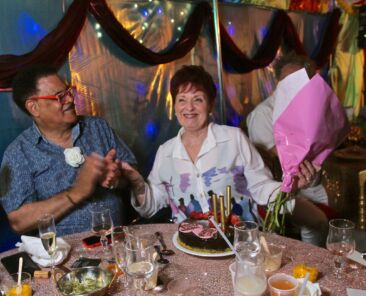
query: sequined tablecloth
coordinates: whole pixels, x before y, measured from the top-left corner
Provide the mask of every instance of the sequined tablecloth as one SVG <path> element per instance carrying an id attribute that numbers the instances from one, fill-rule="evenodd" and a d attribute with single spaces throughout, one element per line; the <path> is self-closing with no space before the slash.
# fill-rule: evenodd
<path id="1" fill-rule="evenodd" d="M 230 295 L 234 295 L 230 274 L 228 268 L 230 264 L 234 261 L 234 257 L 216 258 L 208 258 L 189 255 L 175 248 L 172 241 L 172 237 L 177 230 L 177 225 L 173 224 L 152 224 L 141 226 L 144 231 L 149 232 L 161 231 L 163 234 L 168 247 L 173 249 L 176 254 L 168 257 L 170 264 L 161 271 L 161 277 L 166 284 L 172 279 L 183 277 L 187 277 L 193 282 L 198 283 L 204 287 L 207 291 L 207 295 L 218 295 L 223 296 Z M 336 279 L 332 272 L 333 260 L 333 256 L 325 249 L 319 248 L 302 242 L 272 234 L 267 237 L 270 242 L 278 243 L 286 246 L 286 250 L 284 254 L 283 263 L 280 271 L 285 273 L 292 274 L 293 267 L 298 263 L 303 263 L 316 266 L 320 272 L 319 283 L 322 291 L 322 295 L 339 296 L 347 296 L 346 288 L 362 289 L 366 291 L 366 267 L 352 263 L 353 269 L 349 268 L 344 278 L 340 280 Z M 82 233 L 64 237 L 65 240 L 73 247 L 70 255 L 64 263 L 65 267 L 70 267 L 73 262 L 78 258 L 82 251 L 81 239 L 92 234 L 90 233 Z M 59 295 L 55 287 L 50 279 L 34 279 L 33 284 L 34 295 Z M 125 295 L 123 288 L 116 285 L 109 291 L 109 295 Z M 1 277 L 9 277 L 6 271 L 1 263 L 0 270 Z M 17 250 L 12 250 L 0 254 L 0 258 L 17 252 Z M 94 256 L 99 253 L 101 248 L 91 250 L 89 255 Z M 158 294 L 161 295 L 170 295 L 168 291 Z M 148 295 L 154 295 L 152 292 Z"/>

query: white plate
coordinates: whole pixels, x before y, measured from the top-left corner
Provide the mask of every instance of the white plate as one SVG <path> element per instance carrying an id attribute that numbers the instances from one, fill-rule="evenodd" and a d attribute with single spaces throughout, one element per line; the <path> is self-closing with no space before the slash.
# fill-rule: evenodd
<path id="1" fill-rule="evenodd" d="M 179 244 L 178 239 L 178 232 L 175 232 L 172 239 L 174 246 L 178 249 L 188 254 L 201 257 L 221 257 L 230 256 L 234 254 L 233 251 L 217 253 L 207 253 L 190 250 L 186 248 Z"/>

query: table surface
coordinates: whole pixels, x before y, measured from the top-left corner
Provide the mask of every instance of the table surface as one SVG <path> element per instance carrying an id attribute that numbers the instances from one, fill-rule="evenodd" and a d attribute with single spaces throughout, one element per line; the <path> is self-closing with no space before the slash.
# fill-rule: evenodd
<path id="1" fill-rule="evenodd" d="M 185 277 L 203 286 L 207 291 L 207 295 L 218 295 L 222 296 L 234 294 L 230 274 L 228 267 L 234 260 L 233 256 L 218 258 L 208 258 L 189 255 L 175 248 L 172 241 L 172 237 L 177 230 L 177 224 L 151 224 L 141 226 L 142 231 L 152 233 L 156 231 L 161 231 L 168 247 L 175 251 L 175 255 L 167 257 L 171 262 L 160 272 L 163 280 L 166 284 L 172 279 L 180 277 Z M 312 265 L 317 267 L 320 275 L 318 281 L 322 291 L 322 295 L 341 296 L 347 295 L 346 288 L 362 289 L 366 291 L 366 267 L 358 264 L 352 264 L 352 268 L 348 268 L 344 278 L 340 279 L 336 279 L 332 272 L 333 262 L 333 256 L 327 250 L 295 240 L 272 234 L 266 237 L 271 242 L 281 244 L 287 246 L 280 271 L 291 275 L 294 265 L 301 263 Z M 82 249 L 81 239 L 90 235 L 92 233 L 81 233 L 63 237 L 70 244 L 72 248 L 69 256 L 63 264 L 69 268 L 74 261 L 78 258 Z M 50 279 L 34 279 L 33 284 L 34 295 L 58 295 L 56 288 Z M 115 285 L 110 290 L 108 295 L 125 295 L 123 287 Z M 0 254 L 0 258 L 18 252 L 14 249 Z M 0 268 L 1 276 L 9 277 L 6 271 L 1 263 Z M 94 252 L 94 255 L 99 252 L 101 248 L 97 248 L 87 252 Z M 169 292 L 165 291 L 159 295 L 169 295 Z M 154 295 L 152 292 L 147 295 Z"/>

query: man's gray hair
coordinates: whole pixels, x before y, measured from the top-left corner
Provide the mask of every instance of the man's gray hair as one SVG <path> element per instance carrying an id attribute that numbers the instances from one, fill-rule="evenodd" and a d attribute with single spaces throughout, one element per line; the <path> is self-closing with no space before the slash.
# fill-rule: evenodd
<path id="1" fill-rule="evenodd" d="M 279 79 L 281 75 L 283 68 L 288 65 L 296 65 L 300 67 L 301 68 L 305 68 L 307 72 L 307 73 L 310 78 L 315 75 L 316 71 L 316 66 L 315 62 L 308 57 L 303 55 L 299 55 L 292 51 L 293 52 L 283 54 L 283 55 L 279 57 L 277 61 L 274 64 L 274 69 L 276 78 Z"/>

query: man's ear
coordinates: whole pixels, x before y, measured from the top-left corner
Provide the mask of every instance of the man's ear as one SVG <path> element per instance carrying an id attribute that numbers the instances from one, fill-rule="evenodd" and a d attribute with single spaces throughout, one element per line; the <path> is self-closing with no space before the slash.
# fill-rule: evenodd
<path id="1" fill-rule="evenodd" d="M 39 106 L 37 102 L 38 101 L 32 100 L 26 100 L 25 105 L 25 107 L 31 115 L 33 117 L 38 117 L 39 115 Z"/>

